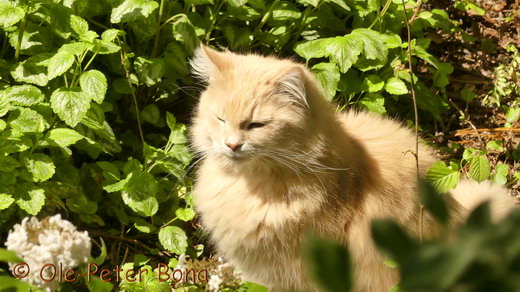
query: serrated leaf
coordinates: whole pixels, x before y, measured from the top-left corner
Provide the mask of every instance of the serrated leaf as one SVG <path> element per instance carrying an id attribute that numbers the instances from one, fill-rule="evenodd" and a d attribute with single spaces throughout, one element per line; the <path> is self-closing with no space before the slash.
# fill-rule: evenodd
<path id="1" fill-rule="evenodd" d="M 11 128 L 21 133 L 41 133 L 48 127 L 42 115 L 35 111 L 31 109 L 27 108 L 20 108 L 13 111 L 9 114 L 8 122 Z"/>
<path id="2" fill-rule="evenodd" d="M 363 43 L 359 41 L 356 37 L 351 34 L 343 37 L 336 37 L 331 39 L 327 43 L 326 50 L 332 61 L 336 63 L 339 68 L 341 73 L 346 73 L 358 59 L 358 57 L 361 53 L 363 49 Z"/>
<path id="3" fill-rule="evenodd" d="M 20 166 L 22 165 L 13 157 L 11 156 L 6 156 L 0 155 L 0 172 L 8 173 L 11 172 Z"/>
<path id="4" fill-rule="evenodd" d="M 12 205 L 15 201 L 15 199 L 10 194 L 0 193 L 0 210 L 3 210 L 7 208 Z"/>
<path id="5" fill-rule="evenodd" d="M 135 228 L 140 231 L 144 233 L 151 233 L 156 231 L 156 228 L 152 224 L 141 218 L 137 217 L 132 217 L 131 220 L 135 222 L 134 225 Z"/>
<path id="6" fill-rule="evenodd" d="M 97 70 L 90 70 L 83 73 L 80 78 L 80 85 L 83 92 L 90 96 L 90 98 L 97 102 L 98 104 L 102 103 L 105 97 L 108 85 L 107 86 L 107 81 L 105 75 L 101 72 Z"/>
<path id="7" fill-rule="evenodd" d="M 49 134 L 48 139 L 50 142 L 55 144 L 61 147 L 66 147 L 76 143 L 78 141 L 84 138 L 84 136 L 75 131 L 75 130 L 67 128 L 56 128 L 52 130 L 51 130 Z"/>
<path id="8" fill-rule="evenodd" d="M 153 11 L 159 7 L 158 3 L 154 1 L 142 0 L 124 0 L 119 6 L 112 9 L 111 17 L 110 21 L 113 23 L 127 22 L 149 17 Z"/>
<path id="9" fill-rule="evenodd" d="M 45 86 L 48 82 L 47 71 L 46 67 L 42 65 L 42 62 L 47 60 L 46 59 L 50 56 L 46 55 L 37 55 L 17 64 L 15 68 L 11 72 L 12 77 L 18 82 L 36 84 L 34 85 Z"/>
<path id="10" fill-rule="evenodd" d="M 108 42 L 112 42 L 120 35 L 124 35 L 126 34 L 125 31 L 118 29 L 108 29 L 104 31 L 101 36 L 102 40 L 104 40 Z"/>
<path id="11" fill-rule="evenodd" d="M 15 193 L 16 200 L 16 204 L 23 210 L 29 214 L 35 216 L 38 214 L 45 203 L 45 191 L 42 189 L 31 183 L 24 183 L 17 186 Z"/>
<path id="12" fill-rule="evenodd" d="M 437 162 L 429 168 L 426 176 L 426 180 L 432 184 L 436 188 L 439 193 L 445 193 L 456 186 L 459 180 L 460 175 L 458 170 L 455 165 L 448 166 L 443 162 Z"/>
<path id="13" fill-rule="evenodd" d="M 185 232 L 180 227 L 174 226 L 169 226 L 162 228 L 159 232 L 159 240 L 161 244 L 165 249 L 178 255 L 184 254 L 186 252 L 188 245 L 187 241 L 188 239 Z"/>
<path id="14" fill-rule="evenodd" d="M 383 115 L 386 113 L 386 109 L 384 106 L 385 101 L 384 98 L 381 94 L 377 93 L 368 93 L 366 96 L 361 99 L 360 103 L 367 109 L 371 112 L 375 113 L 379 115 Z"/>
<path id="15" fill-rule="evenodd" d="M 405 83 L 400 79 L 395 77 L 391 77 L 386 81 L 385 88 L 383 89 L 389 93 L 395 95 L 401 95 L 406 94 L 408 93 L 408 89 Z"/>
<path id="16" fill-rule="evenodd" d="M 121 193 L 124 203 L 137 213 L 143 216 L 152 216 L 157 212 L 159 205 L 155 196 L 158 190 L 158 184 L 154 177 L 149 173 L 138 170 L 132 172 L 130 179 Z"/>
<path id="17" fill-rule="evenodd" d="M 103 40 L 96 39 L 94 41 L 93 40 L 94 46 L 92 50 L 94 53 L 101 54 L 112 54 L 118 52 L 121 48 L 121 47 L 111 42 Z"/>
<path id="18" fill-rule="evenodd" d="M 51 106 L 54 112 L 68 125 L 72 127 L 76 126 L 85 116 L 87 112 L 90 107 L 90 97 L 83 93 L 80 88 L 69 88 L 61 87 L 53 92 L 50 98 Z"/>
<path id="19" fill-rule="evenodd" d="M 196 214 L 193 208 L 178 208 L 175 212 L 176 216 L 181 220 L 185 222 L 192 220 L 195 216 Z"/>
<path id="20" fill-rule="evenodd" d="M 82 35 L 87 33 L 89 29 L 89 25 L 88 25 L 87 21 L 80 17 L 75 15 L 71 15 L 70 20 L 70 25 L 73 30 L 79 35 Z"/>
<path id="21" fill-rule="evenodd" d="M 310 5 L 314 7 L 318 6 L 319 0 L 296 0 L 296 2 L 297 2 L 303 5 L 303 6 L 307 6 Z"/>
<path id="22" fill-rule="evenodd" d="M 15 85 L 17 86 L 12 86 L 8 88 L 4 91 L 5 97 L 9 100 L 10 104 L 15 105 L 24 106 L 28 106 L 42 102 L 45 96 L 37 87 L 30 85 Z"/>
<path id="23" fill-rule="evenodd" d="M 367 76 L 363 79 L 362 88 L 360 88 L 364 91 L 373 92 L 377 92 L 382 90 L 385 84 L 385 82 L 378 76 L 380 75 L 372 74 Z"/>
<path id="24" fill-rule="evenodd" d="M 14 25 L 20 21 L 25 15 L 25 11 L 22 8 L 13 6 L 13 5 L 6 3 L 0 3 L 0 25 L 6 28 L 10 27 Z"/>
<path id="25" fill-rule="evenodd" d="M 178 41 L 184 44 L 185 47 L 188 52 L 192 52 L 198 44 L 199 40 L 196 33 L 193 25 L 187 16 L 183 14 L 183 16 L 179 18 L 173 23 L 172 27 L 173 37 Z"/>
<path id="26" fill-rule="evenodd" d="M 51 80 L 63 74 L 74 64 L 75 58 L 73 54 L 64 51 L 60 52 L 59 52 L 52 57 L 49 61 L 48 70 L 48 80 Z"/>
<path id="27" fill-rule="evenodd" d="M 45 154 L 41 153 L 34 153 L 23 156 L 23 161 L 29 172 L 32 174 L 33 180 L 35 182 L 45 181 L 49 179 L 54 175 L 55 171 L 55 167 L 53 162 L 51 158 Z"/>
<path id="28" fill-rule="evenodd" d="M 331 100 L 335 97 L 336 93 L 337 86 L 340 79 L 340 75 L 338 67 L 332 63 L 319 63 L 312 67 L 312 71 L 316 74 L 316 78 L 321 85 L 327 98 L 327 99 Z"/>
<path id="29" fill-rule="evenodd" d="M 485 180 L 489 177 L 491 169 L 490 168 L 490 164 L 486 156 L 484 155 L 474 155 L 470 161 L 470 169 L 469 174 L 471 178 L 478 182 L 481 182 Z"/>
<path id="30" fill-rule="evenodd" d="M 300 56 L 304 58 L 308 61 L 314 58 L 320 58 L 324 57 L 328 55 L 327 47 L 329 43 L 333 41 L 333 39 L 320 39 L 303 42 L 298 44 L 294 47 L 294 51 Z"/>
<path id="31" fill-rule="evenodd" d="M 85 42 L 74 42 L 72 43 L 67 43 L 60 47 L 58 51 L 61 52 L 72 54 L 78 57 L 82 55 L 85 51 L 91 47 L 92 47 L 92 45 Z"/>

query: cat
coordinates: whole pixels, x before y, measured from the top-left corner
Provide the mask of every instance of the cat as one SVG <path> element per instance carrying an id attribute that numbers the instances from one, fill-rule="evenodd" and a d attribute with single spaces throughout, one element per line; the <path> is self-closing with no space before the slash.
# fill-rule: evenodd
<path id="1" fill-rule="evenodd" d="M 438 226 L 426 211 L 419 229 L 420 204 L 417 198 L 417 175 L 414 134 L 394 120 L 361 111 L 338 112 L 333 104 L 326 99 L 314 76 L 305 66 L 289 60 L 252 54 L 240 55 L 228 51 L 219 52 L 201 44 L 190 61 L 193 74 L 206 85 L 194 114 L 190 135 L 192 146 L 201 158 L 193 191 L 196 209 L 218 252 L 241 270 L 246 279 L 266 286 L 272 291 L 319 291 L 307 277 L 300 253 L 304 234 L 308 229 L 321 236 L 336 240 L 349 247 L 354 263 L 355 291 L 386 291 L 400 280 L 397 271 L 383 264 L 384 258 L 377 251 L 371 239 L 370 222 L 376 218 L 391 218 L 419 237 L 419 230 L 427 236 L 434 235 Z M 461 221 L 469 209 L 488 197 L 490 185 L 484 184 L 478 187 L 480 193 L 469 197 L 476 184 L 464 184 L 460 186 L 463 196 L 447 197 L 454 222 Z M 420 175 L 424 176 L 426 171 L 436 160 L 432 150 L 421 143 L 418 151 Z M 502 216 L 513 206 L 514 200 L 499 188 L 502 208 L 497 216 Z"/>

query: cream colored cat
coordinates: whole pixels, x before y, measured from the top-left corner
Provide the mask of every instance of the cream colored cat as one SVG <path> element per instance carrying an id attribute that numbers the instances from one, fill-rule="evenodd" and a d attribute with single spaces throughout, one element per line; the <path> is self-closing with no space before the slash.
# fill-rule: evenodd
<path id="1" fill-rule="evenodd" d="M 255 55 L 240 55 L 229 52 L 218 52 L 202 45 L 196 52 L 191 64 L 194 73 L 208 85 L 200 98 L 191 133 L 194 148 L 202 156 L 194 192 L 196 207 L 206 228 L 220 253 L 243 271 L 247 279 L 267 286 L 273 291 L 317 291 L 305 275 L 300 254 L 303 232 L 309 229 L 323 236 L 337 240 L 349 247 L 354 260 L 356 291 L 385 291 L 398 282 L 398 273 L 384 265 L 382 256 L 375 249 L 370 236 L 370 222 L 375 218 L 392 218 L 417 234 L 419 229 L 419 206 L 416 193 L 416 167 L 414 155 L 415 139 L 412 133 L 395 121 L 363 112 L 351 111 L 338 114 L 335 106 L 326 100 L 314 77 L 304 66 L 291 61 Z M 481 185 L 479 194 L 462 195 L 451 201 L 452 214 L 456 222 L 463 217 L 467 209 L 486 198 L 487 185 Z M 421 175 L 435 160 L 431 150 L 421 144 L 419 153 Z M 436 225 L 426 213 L 422 231 L 427 235 L 435 234 Z M 514 200 L 506 194 L 501 194 L 503 209 L 499 216 L 513 206 Z M 462 184 L 463 191 L 473 188 L 473 184 Z"/>

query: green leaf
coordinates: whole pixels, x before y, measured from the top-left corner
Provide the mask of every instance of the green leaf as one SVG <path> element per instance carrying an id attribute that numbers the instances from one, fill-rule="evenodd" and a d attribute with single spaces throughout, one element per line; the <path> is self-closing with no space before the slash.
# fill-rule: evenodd
<path id="1" fill-rule="evenodd" d="M 53 162 L 51 158 L 45 154 L 39 153 L 34 153 L 23 156 L 23 161 L 28 170 L 32 175 L 34 182 L 45 181 L 49 179 L 54 175 L 55 171 L 55 167 Z"/>
<path id="2" fill-rule="evenodd" d="M 158 190 L 158 184 L 154 177 L 149 173 L 137 170 L 132 172 L 131 176 L 126 186 L 121 193 L 124 203 L 137 213 L 143 216 L 152 216 L 157 212 L 159 205 L 155 196 Z"/>
<path id="3" fill-rule="evenodd" d="M 351 258 L 349 253 L 345 247 L 339 243 L 308 235 L 310 236 L 306 236 L 303 253 L 308 273 L 313 280 L 325 291 L 335 292 L 336 291 L 350 291 L 352 284 L 352 277 Z"/>
<path id="4" fill-rule="evenodd" d="M 495 173 L 493 177 L 493 182 L 494 182 L 500 185 L 504 185 L 507 183 L 509 171 L 509 165 L 505 164 L 500 164 L 495 167 Z"/>
<path id="5" fill-rule="evenodd" d="M 305 6 L 312 5 L 310 6 L 316 7 L 318 5 L 319 1 L 320 0 L 297 0 L 295 1 Z"/>
<path id="6" fill-rule="evenodd" d="M 360 100 L 360 103 L 367 109 L 372 112 L 380 115 L 384 115 L 386 113 L 386 109 L 384 106 L 385 101 L 383 96 L 381 94 L 377 93 L 368 93 L 367 95 Z"/>
<path id="7" fill-rule="evenodd" d="M 307 61 L 314 58 L 320 58 L 328 56 L 327 45 L 334 40 L 332 39 L 319 39 L 315 40 L 299 43 L 294 47 L 294 52 L 296 52 L 299 56 L 303 57 Z"/>
<path id="8" fill-rule="evenodd" d="M 47 70 L 46 66 L 43 65 L 43 62 L 47 60 L 50 56 L 45 54 L 39 54 L 41 55 L 36 55 L 24 61 L 19 63 L 15 67 L 11 72 L 12 77 L 17 81 L 23 83 L 29 83 L 41 86 L 44 86 L 48 83 Z"/>
<path id="9" fill-rule="evenodd" d="M 153 11 L 159 7 L 158 3 L 154 1 L 144 0 L 124 0 L 119 6 L 112 9 L 110 21 L 113 23 L 127 22 L 149 17 Z"/>
<path id="10" fill-rule="evenodd" d="M 227 0 L 227 3 L 235 7 L 241 7 L 245 5 L 248 1 L 249 0 Z"/>
<path id="11" fill-rule="evenodd" d="M 20 292 L 25 291 L 30 291 L 34 289 L 31 285 L 26 282 L 11 276 L 0 276 L 0 290 L 3 291 L 16 291 Z"/>
<path id="12" fill-rule="evenodd" d="M 175 21 L 172 26 L 173 37 L 178 41 L 182 43 L 185 47 L 188 52 L 191 52 L 198 46 L 199 40 L 195 31 L 195 28 L 186 15 L 183 15 Z"/>
<path id="13" fill-rule="evenodd" d="M 29 214 L 35 216 L 38 214 L 45 203 L 45 193 L 43 189 L 37 187 L 32 183 L 24 183 L 17 186 L 15 193 L 16 203 L 21 209 L 25 211 Z"/>
<path id="14" fill-rule="evenodd" d="M 142 119 L 147 122 L 153 125 L 159 126 L 161 120 L 160 111 L 159 107 L 155 104 L 149 104 L 142 109 L 141 114 Z"/>
<path id="15" fill-rule="evenodd" d="M 15 199 L 10 194 L 0 193 L 0 211 L 6 209 L 10 206 L 15 202 Z M 2 260 L 0 254 L 0 261 Z"/>
<path id="16" fill-rule="evenodd" d="M 52 57 L 49 61 L 48 70 L 48 80 L 51 80 L 63 74 L 74 64 L 75 58 L 73 54 L 67 52 L 61 51 L 63 52 L 59 52 Z"/>
<path id="17" fill-rule="evenodd" d="M 145 83 L 150 86 L 154 85 L 161 81 L 162 77 L 164 76 L 165 70 L 165 61 L 161 58 L 157 58 L 150 60 L 143 57 L 139 57 L 135 59 L 134 65 L 140 81 Z"/>
<path id="18" fill-rule="evenodd" d="M 515 123 L 520 117 L 520 107 L 513 107 L 509 108 L 506 114 L 506 118 L 508 123 Z"/>
<path id="19" fill-rule="evenodd" d="M 503 142 L 501 141 L 489 141 L 488 143 L 487 141 L 486 148 L 488 150 L 493 150 L 501 152 L 504 151 Z"/>
<path id="20" fill-rule="evenodd" d="M 440 222 L 445 225 L 449 223 L 449 213 L 448 208 L 442 197 L 432 185 L 426 181 L 420 180 L 419 185 L 419 193 L 421 202 L 430 213 Z"/>
<path id="21" fill-rule="evenodd" d="M 108 85 L 107 86 L 107 81 L 105 75 L 101 72 L 97 70 L 90 70 L 83 73 L 80 78 L 80 85 L 83 92 L 90 96 L 90 98 L 99 104 L 101 104 L 105 97 Z"/>
<path id="22" fill-rule="evenodd" d="M 8 173 L 11 172 L 20 166 L 22 165 L 13 157 L 11 156 L 6 156 L 0 155 L 0 172 Z"/>
<path id="23" fill-rule="evenodd" d="M 9 114 L 8 122 L 11 128 L 21 133 L 42 133 L 47 127 L 46 123 L 43 116 L 37 112 L 31 109 L 27 108 L 20 108 L 13 111 Z"/>
<path id="24" fill-rule="evenodd" d="M 469 174 L 471 178 L 478 182 L 481 182 L 485 180 L 489 177 L 491 169 L 490 168 L 490 164 L 486 156 L 484 155 L 474 155 L 470 161 L 470 170 Z"/>
<path id="25" fill-rule="evenodd" d="M 390 77 L 386 82 L 385 87 L 384 89 L 389 93 L 395 95 L 401 95 L 406 94 L 408 93 L 408 89 L 406 85 L 403 81 L 398 78 L 394 77 Z"/>
<path id="26" fill-rule="evenodd" d="M 88 24 L 84 19 L 80 17 L 75 15 L 71 15 L 70 20 L 70 25 L 73 30 L 79 35 L 83 35 L 87 33 L 89 29 L 89 25 Z"/>
<path id="27" fill-rule="evenodd" d="M 174 226 L 169 226 L 162 228 L 159 232 L 159 240 L 161 244 L 165 249 L 178 255 L 185 254 L 187 249 L 188 245 L 187 241 L 188 239 L 184 231 L 180 227 Z"/>
<path id="28" fill-rule="evenodd" d="M 269 290 L 267 288 L 255 283 L 249 282 L 243 282 L 238 289 L 237 292 L 268 292 Z M 226 290 L 220 290 L 223 292 Z"/>
<path id="29" fill-rule="evenodd" d="M 6 262 L 4 263 L 13 262 L 18 263 L 23 262 L 16 254 L 14 251 L 10 251 L 3 248 L 0 248 L 0 262 Z"/>
<path id="30" fill-rule="evenodd" d="M 17 85 L 7 88 L 4 92 L 5 96 L 9 101 L 13 105 L 28 106 L 42 102 L 45 96 L 37 87 L 30 85 Z"/>
<path id="31" fill-rule="evenodd" d="M 135 228 L 140 231 L 144 233 L 150 233 L 155 232 L 156 229 L 155 226 L 143 219 L 138 217 L 132 217 L 131 220 L 135 222 L 134 225 Z"/>
<path id="32" fill-rule="evenodd" d="M 175 212 L 176 216 L 181 220 L 186 222 L 192 220 L 195 216 L 196 214 L 193 208 L 178 208 Z"/>
<path id="33" fill-rule="evenodd" d="M 363 79 L 362 88 L 360 88 L 364 91 L 373 92 L 378 92 L 382 90 L 385 84 L 385 82 L 378 76 L 380 75 L 372 74 L 367 76 Z"/>
<path id="34" fill-rule="evenodd" d="M 90 107 L 90 97 L 83 93 L 78 87 L 70 88 L 61 87 L 53 92 L 50 98 L 51 106 L 54 112 L 68 125 L 72 127 L 76 126 L 85 116 L 87 112 Z"/>
<path id="35" fill-rule="evenodd" d="M 5 28 L 11 27 L 17 23 L 25 16 L 25 12 L 22 8 L 13 6 L 13 5 L 6 3 L 0 3 L 0 25 Z"/>
<path id="36" fill-rule="evenodd" d="M 429 168 L 426 176 L 426 180 L 430 183 L 436 188 L 439 193 L 445 193 L 456 186 L 459 180 L 460 175 L 458 169 L 455 164 L 451 164 L 448 166 L 443 162 L 437 162 Z"/>
<path id="37" fill-rule="evenodd" d="M 358 59 L 358 57 L 361 53 L 363 49 L 363 43 L 354 35 L 350 34 L 343 37 L 336 37 L 331 39 L 327 43 L 326 50 L 332 61 L 336 63 L 339 68 L 341 73 L 346 73 Z"/>
<path id="38" fill-rule="evenodd" d="M 84 138 L 84 136 L 75 131 L 75 130 L 67 128 L 56 128 L 52 130 L 51 130 L 47 139 L 53 144 L 57 145 L 61 147 L 66 147 L 76 143 L 78 141 Z"/>
<path id="39" fill-rule="evenodd" d="M 335 97 L 336 93 L 337 86 L 340 79 L 340 75 L 338 67 L 332 63 L 320 63 L 312 66 L 312 71 L 315 72 L 317 80 L 321 85 L 324 91 L 326 97 L 331 100 Z"/>
<path id="40" fill-rule="evenodd" d="M 77 57 L 79 57 L 88 49 L 92 47 L 92 45 L 88 43 L 84 42 L 73 42 L 71 43 L 67 43 L 60 47 L 58 51 L 61 52 L 71 54 Z"/>

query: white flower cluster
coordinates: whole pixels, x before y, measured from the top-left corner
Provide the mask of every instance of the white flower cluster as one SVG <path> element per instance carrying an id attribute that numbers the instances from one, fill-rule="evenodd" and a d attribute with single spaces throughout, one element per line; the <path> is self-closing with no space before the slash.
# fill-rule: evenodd
<path id="1" fill-rule="evenodd" d="M 221 257 L 217 259 L 190 260 L 187 255 L 180 255 L 178 259 L 178 263 L 175 269 L 179 269 L 185 273 L 187 269 L 193 269 L 197 270 L 204 269 L 208 271 L 209 278 L 206 287 L 206 291 L 211 292 L 216 292 L 224 288 L 238 286 L 241 281 L 241 273 L 235 269 L 232 265 L 228 263 Z M 182 284 L 181 280 L 178 284 Z"/>
<path id="2" fill-rule="evenodd" d="M 91 252 L 91 241 L 87 231 L 79 232 L 75 226 L 70 222 L 61 218 L 60 213 L 51 217 L 47 217 L 40 221 L 35 217 L 25 217 L 20 224 L 16 224 L 9 233 L 5 245 L 7 249 L 16 253 L 27 265 L 30 271 L 24 280 L 33 285 L 41 288 L 47 291 L 54 291 L 58 289 L 60 285 L 58 276 L 48 283 L 41 279 L 51 279 L 54 273 L 58 273 L 60 269 L 65 273 L 68 269 L 73 268 L 82 263 L 86 263 Z M 52 264 L 56 271 L 49 267 L 42 270 L 42 267 L 46 264 Z M 15 268 L 16 263 L 10 263 L 11 271 Z M 43 271 L 41 276 L 39 271 Z"/>

